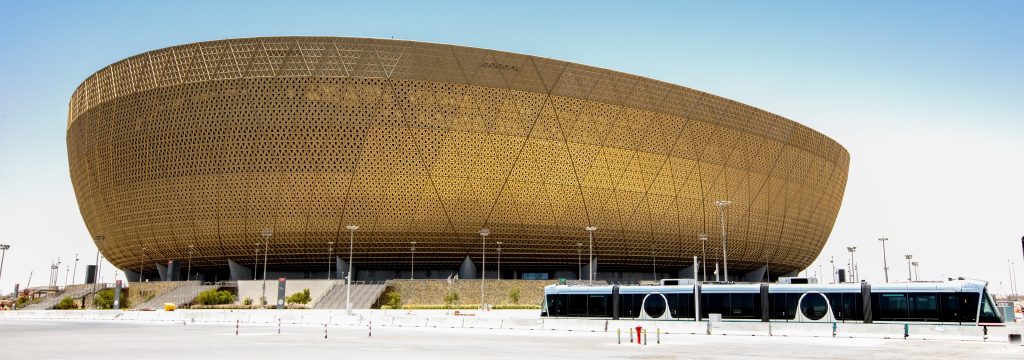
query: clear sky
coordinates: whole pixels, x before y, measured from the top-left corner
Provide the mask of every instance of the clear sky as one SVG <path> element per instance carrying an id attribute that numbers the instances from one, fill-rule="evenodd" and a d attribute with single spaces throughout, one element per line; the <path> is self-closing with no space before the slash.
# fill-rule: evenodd
<path id="1" fill-rule="evenodd" d="M 995 292 L 1010 292 L 1008 260 L 1013 259 L 1018 275 L 1024 275 L 1020 238 L 1024 227 L 1024 1 L 767 1 L 683 2 L 517 1 L 507 2 L 377 1 L 306 3 L 275 1 L 118 2 L 100 1 L 49 2 L 0 0 L 0 243 L 11 245 L 0 281 L 0 292 L 10 292 L 15 281 L 24 286 L 33 270 L 32 285 L 46 284 L 51 260 L 61 256 L 60 285 L 76 253 L 89 264 L 96 254 L 80 215 L 69 179 L 65 138 L 68 99 L 77 85 L 94 71 L 131 55 L 172 45 L 223 38 L 275 35 L 316 35 L 396 38 L 498 49 L 560 59 L 632 73 L 701 90 L 759 107 L 810 126 L 837 140 L 851 152 L 850 175 L 843 205 L 831 236 L 810 275 L 821 265 L 827 275 L 831 256 L 841 268 L 849 258 L 846 246 L 858 246 L 856 257 L 863 280 L 882 281 L 882 250 L 877 238 L 886 235 L 891 278 L 907 278 L 906 253 L 919 261 L 922 280 L 960 275 L 989 280 Z M 83 264 L 78 264 L 78 282 L 83 281 Z M 115 274 L 103 271 L 104 282 Z"/>

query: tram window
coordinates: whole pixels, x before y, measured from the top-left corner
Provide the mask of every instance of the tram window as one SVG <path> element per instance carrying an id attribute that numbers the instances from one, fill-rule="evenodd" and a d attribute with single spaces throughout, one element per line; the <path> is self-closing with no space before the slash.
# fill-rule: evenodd
<path id="1" fill-rule="evenodd" d="M 568 299 L 568 295 L 558 295 L 552 294 L 548 296 L 548 310 L 549 316 L 555 316 L 553 317 L 563 316 L 567 316 L 567 310 L 565 305 Z"/>
<path id="2" fill-rule="evenodd" d="M 679 318 L 679 304 L 679 300 L 680 294 L 664 294 L 665 298 L 666 298 L 667 302 L 668 309 L 671 317 L 675 318 Z"/>
<path id="3" fill-rule="evenodd" d="M 963 292 L 959 294 L 960 299 L 959 301 L 960 317 L 962 322 L 975 322 L 977 318 L 978 304 L 978 293 Z"/>
<path id="4" fill-rule="evenodd" d="M 797 305 L 800 294 L 792 293 L 776 293 L 769 295 L 770 317 L 772 319 L 786 319 L 790 320 L 794 319 Z"/>
<path id="5" fill-rule="evenodd" d="M 987 290 L 984 290 L 982 296 L 982 305 L 980 313 L 980 323 L 1002 323 L 1002 320 L 998 313 L 987 292 Z"/>
<path id="6" fill-rule="evenodd" d="M 708 317 L 712 313 L 722 314 L 724 318 L 727 317 L 729 313 L 728 311 L 727 294 L 701 294 L 701 309 L 702 317 Z"/>
<path id="7" fill-rule="evenodd" d="M 938 312 L 938 296 L 934 293 L 908 293 L 909 315 L 911 319 L 927 321 L 938 321 L 939 317 Z"/>
<path id="8" fill-rule="evenodd" d="M 836 320 L 845 321 L 856 321 L 863 320 L 860 293 L 831 293 L 827 295 L 831 308 Z"/>
<path id="9" fill-rule="evenodd" d="M 873 293 L 872 298 L 873 313 L 877 315 L 877 320 L 902 320 L 908 318 L 908 310 L 907 297 L 905 293 Z"/>
<path id="10" fill-rule="evenodd" d="M 677 298 L 675 305 L 671 305 L 674 298 L 669 298 L 672 311 L 672 316 L 675 318 L 692 318 L 694 315 L 694 310 L 692 305 L 693 295 L 691 294 L 671 294 Z"/>
<path id="11" fill-rule="evenodd" d="M 583 294 L 575 294 L 569 295 L 568 308 L 568 316 L 588 316 L 587 307 L 587 295 Z"/>
<path id="12" fill-rule="evenodd" d="M 960 322 L 961 320 L 959 308 L 959 298 L 957 293 L 943 293 L 938 295 L 940 312 L 939 320 L 945 322 Z"/>
<path id="13" fill-rule="evenodd" d="M 598 294 L 591 294 L 588 298 L 588 315 L 596 317 L 603 317 L 610 316 L 610 313 L 608 305 L 610 302 L 610 295 Z"/>
<path id="14" fill-rule="evenodd" d="M 640 308 L 642 304 L 643 294 L 620 294 L 619 313 L 620 317 L 627 318 L 634 318 L 639 316 Z"/>
<path id="15" fill-rule="evenodd" d="M 759 308 L 760 303 L 759 301 L 755 302 L 755 294 L 729 294 L 730 301 L 729 304 L 730 305 L 729 312 L 724 316 L 732 318 L 755 318 L 755 313 L 759 313 L 755 307 Z"/>

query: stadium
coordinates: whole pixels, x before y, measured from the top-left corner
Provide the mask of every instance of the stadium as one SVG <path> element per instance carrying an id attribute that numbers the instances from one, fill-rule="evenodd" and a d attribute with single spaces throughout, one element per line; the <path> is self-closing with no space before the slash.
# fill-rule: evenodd
<path id="1" fill-rule="evenodd" d="M 850 154 L 834 140 L 792 120 L 715 95 L 643 77 L 548 58 L 467 47 L 398 40 L 332 37 L 263 37 L 202 42 L 154 50 L 116 62 L 92 74 L 74 91 L 69 104 L 67 140 L 70 175 L 83 219 L 103 256 L 133 279 L 246 279 L 255 277 L 340 278 L 352 267 L 355 280 L 474 278 L 539 279 L 586 278 L 592 267 L 595 278 L 609 281 L 693 277 L 694 257 L 705 260 L 707 278 L 727 261 L 729 280 L 770 280 L 804 269 L 816 258 L 828 238 L 842 202 Z"/>

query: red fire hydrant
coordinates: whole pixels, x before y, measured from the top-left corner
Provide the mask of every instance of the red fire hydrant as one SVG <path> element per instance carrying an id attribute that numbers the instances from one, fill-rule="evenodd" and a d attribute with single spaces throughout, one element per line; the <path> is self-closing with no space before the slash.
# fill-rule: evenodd
<path id="1" fill-rule="evenodd" d="M 640 340 L 641 338 L 642 326 L 638 326 L 634 329 L 636 330 L 637 338 L 637 343 L 638 345 L 642 345 L 642 343 Z"/>

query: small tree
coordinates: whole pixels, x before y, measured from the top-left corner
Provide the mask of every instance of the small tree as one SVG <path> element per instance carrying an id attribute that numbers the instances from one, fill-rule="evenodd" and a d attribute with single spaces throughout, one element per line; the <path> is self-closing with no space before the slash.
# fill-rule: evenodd
<path id="1" fill-rule="evenodd" d="M 311 302 L 310 290 L 307 288 L 301 292 L 297 292 L 287 297 L 287 303 L 292 304 L 300 304 L 305 305 Z"/>
<path id="2" fill-rule="evenodd" d="M 401 304 L 401 296 L 399 292 L 394 290 L 386 292 L 385 297 L 386 301 L 386 305 L 392 308 L 399 308 Z"/>
<path id="3" fill-rule="evenodd" d="M 446 306 L 451 306 L 459 301 L 459 297 L 458 293 L 453 291 L 449 291 L 448 293 L 444 295 L 443 300 L 445 302 Z"/>
<path id="4" fill-rule="evenodd" d="M 253 303 L 253 302 L 252 298 L 246 297 L 243 301 L 243 305 L 247 306 L 251 306 Z"/>
<path id="5" fill-rule="evenodd" d="M 514 287 L 509 291 L 508 298 L 513 304 L 518 304 L 518 302 L 520 298 L 520 290 L 518 287 Z"/>
<path id="6" fill-rule="evenodd" d="M 65 297 L 61 299 L 59 303 L 56 305 L 56 309 L 62 310 L 77 309 L 78 307 L 72 298 L 65 296 Z"/>

